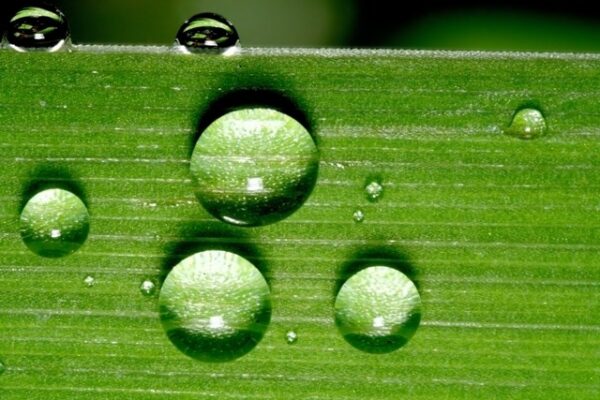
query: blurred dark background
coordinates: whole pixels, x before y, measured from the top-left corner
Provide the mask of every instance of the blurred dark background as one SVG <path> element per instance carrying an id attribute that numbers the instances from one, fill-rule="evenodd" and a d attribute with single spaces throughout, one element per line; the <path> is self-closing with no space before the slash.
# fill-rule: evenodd
<path id="1" fill-rule="evenodd" d="M 593 1 L 583 2 L 574 1 L 557 3 L 542 1 L 432 2 L 418 2 L 414 3 L 368 0 L 95 0 L 56 0 L 55 4 L 66 14 L 71 26 L 73 42 L 78 43 L 170 44 L 181 23 L 195 13 L 209 11 L 220 13 L 232 21 L 237 28 L 244 46 L 335 47 L 374 47 L 397 48 L 555 51 L 600 52 L 600 13 Z M 4 25 L 16 4 L 28 3 L 23 1 L 1 0 L 0 9 Z"/>

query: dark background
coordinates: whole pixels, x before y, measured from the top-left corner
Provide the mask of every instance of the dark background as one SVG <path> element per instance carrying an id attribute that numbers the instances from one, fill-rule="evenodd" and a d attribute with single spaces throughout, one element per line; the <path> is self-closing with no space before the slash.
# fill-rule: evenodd
<path id="1" fill-rule="evenodd" d="M 67 16 L 71 26 L 73 43 L 167 44 L 172 42 L 180 24 L 195 13 L 209 11 L 220 13 L 232 21 L 237 28 L 244 46 L 335 47 L 363 47 L 494 50 L 581 51 L 600 52 L 600 13 L 595 10 L 594 3 L 573 1 L 554 4 L 540 1 L 489 1 L 478 4 L 471 2 L 396 2 L 369 0 L 96 0 L 58 0 L 54 2 Z M 0 5 L 3 24 L 8 20 L 15 5 L 28 2 L 4 0 Z"/>

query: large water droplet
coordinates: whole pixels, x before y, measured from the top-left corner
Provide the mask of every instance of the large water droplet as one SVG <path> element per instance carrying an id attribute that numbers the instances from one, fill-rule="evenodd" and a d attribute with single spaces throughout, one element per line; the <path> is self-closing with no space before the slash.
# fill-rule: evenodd
<path id="1" fill-rule="evenodd" d="M 402 273 L 392 268 L 381 266 L 373 266 L 362 270 L 351 277 L 344 283 L 337 296 L 335 304 L 335 314 L 337 326 L 344 337 L 350 344 L 359 349 L 371 353 L 387 353 L 395 350 L 404 345 L 414 334 L 419 324 L 421 315 L 421 303 L 419 294 L 413 282 Z"/>
<path id="2" fill-rule="evenodd" d="M 89 214 L 86 206 L 74 193 L 61 189 L 47 189 L 36 194 L 28 201 L 22 211 L 20 219 L 21 233 L 24 242 L 30 250 L 41 256 L 48 257 L 61 257 L 73 253 L 85 242 L 89 231 Z"/>
<path id="3" fill-rule="evenodd" d="M 256 226 L 276 222 L 290 215 L 305 202 L 316 182 L 319 158 L 318 151 L 312 137 L 305 127 L 291 117 L 273 109 L 256 107 L 232 111 L 214 121 L 201 135 L 195 147 L 191 161 L 191 170 L 196 182 L 196 194 L 203 206 L 214 216 L 228 223 L 245 226 Z"/>
<path id="4" fill-rule="evenodd" d="M 217 14 L 211 13 L 202 13 L 196 15 L 184 22 L 177 34 L 176 39 L 176 45 L 180 45 L 183 51 L 190 52 L 197 52 L 209 50 L 216 50 L 229 53 L 231 50 L 239 47 L 239 36 L 233 24 L 223 17 Z"/>
<path id="5" fill-rule="evenodd" d="M 65 16 L 59 9 L 54 6 L 43 3 L 42 4 L 28 5 L 20 8 L 10 20 L 8 24 L 6 35 L 6 39 L 10 47 L 18 51 L 24 52 L 34 50 L 40 50 L 52 52 L 58 50 L 65 44 L 69 37 L 69 29 Z"/>
<path id="6" fill-rule="evenodd" d="M 371 202 L 376 202 L 383 196 L 384 188 L 382 183 L 378 180 L 371 180 L 367 182 L 364 189 L 367 199 Z"/>
<path id="7" fill-rule="evenodd" d="M 245 259 L 235 254 L 223 251 L 210 250 L 194 254 L 180 262 L 171 270 L 162 286 L 159 301 L 162 322 L 168 336 L 174 345 L 188 356 L 204 361 L 227 361 L 240 357 L 250 351 L 262 338 L 270 320 L 271 305 L 269 288 L 260 271 Z"/>
<path id="8" fill-rule="evenodd" d="M 533 139 L 545 135 L 546 131 L 546 124 L 544 116 L 538 109 L 530 108 L 523 108 L 516 112 L 514 115 L 510 125 L 505 131 L 506 134 L 523 139 Z"/>

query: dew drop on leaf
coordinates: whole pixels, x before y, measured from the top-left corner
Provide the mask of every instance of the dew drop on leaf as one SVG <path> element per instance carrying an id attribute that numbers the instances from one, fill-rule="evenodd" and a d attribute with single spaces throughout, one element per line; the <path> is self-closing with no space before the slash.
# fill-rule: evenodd
<path id="1" fill-rule="evenodd" d="M 18 51 L 23 52 L 35 50 L 53 52 L 62 48 L 69 38 L 69 27 L 64 15 L 57 7 L 47 4 L 35 4 L 22 6 L 13 16 L 8 23 L 5 37 L 10 47 Z"/>
<path id="2" fill-rule="evenodd" d="M 353 220 L 357 223 L 362 223 L 364 220 L 365 216 L 364 212 L 360 209 L 358 209 L 354 211 L 353 216 Z"/>
<path id="3" fill-rule="evenodd" d="M 181 261 L 168 274 L 162 286 L 159 297 L 161 321 L 169 339 L 181 351 L 188 356 L 202 361 L 215 362 L 229 361 L 240 357 L 252 350 L 262 338 L 269 324 L 271 312 L 270 289 L 260 271 L 246 259 L 236 254 L 224 251 L 210 250 L 197 253 Z"/>
<path id="4" fill-rule="evenodd" d="M 384 188 L 381 182 L 377 180 L 370 180 L 365 186 L 364 191 L 365 189 L 365 194 L 367 198 L 370 202 L 376 202 L 383 196 Z"/>
<path id="5" fill-rule="evenodd" d="M 139 289 L 142 294 L 143 295 L 149 297 L 154 295 L 156 291 L 156 286 L 154 282 L 148 279 L 143 281 L 140 285 Z"/>
<path id="6" fill-rule="evenodd" d="M 294 344 L 296 343 L 298 339 L 298 335 L 297 334 L 294 330 L 291 330 L 287 332 L 285 336 L 286 342 L 289 344 Z"/>
<path id="7" fill-rule="evenodd" d="M 89 231 L 89 214 L 87 208 L 80 198 L 68 191 L 56 188 L 41 191 L 28 200 L 21 213 L 20 220 L 20 230 L 23 241 L 30 250 L 43 257 L 63 257 L 74 252 L 82 246 L 86 239 Z"/>
<path id="8" fill-rule="evenodd" d="M 293 118 L 279 111 L 268 108 L 256 107 L 235 110 L 224 115 L 212 122 L 201 135 L 194 149 L 191 161 L 191 172 L 195 182 L 196 195 L 205 209 L 215 217 L 233 225 L 246 226 L 264 225 L 282 220 L 298 209 L 309 196 L 316 182 L 319 162 L 319 154 L 313 138 L 303 125 Z"/>
<path id="9" fill-rule="evenodd" d="M 533 139 L 545 135 L 546 131 L 546 122 L 544 116 L 538 109 L 532 108 L 524 108 L 517 111 L 514 115 L 510 125 L 505 131 L 506 134 L 523 139 Z"/>
<path id="10" fill-rule="evenodd" d="M 343 285 L 337 295 L 335 303 L 335 315 L 336 323 L 342 335 L 353 346 L 368 353 L 387 353 L 395 350 L 405 345 L 414 334 L 419 324 L 421 316 L 421 301 L 417 288 L 409 278 L 398 270 L 384 266 L 373 266 L 364 269 L 351 276 Z"/>
<path id="11" fill-rule="evenodd" d="M 184 22 L 177 34 L 176 39 L 176 44 L 184 51 L 188 53 L 199 52 L 204 52 L 213 50 L 229 54 L 239 48 L 239 36 L 233 24 L 220 15 L 212 13 L 202 13 L 196 15 Z"/>

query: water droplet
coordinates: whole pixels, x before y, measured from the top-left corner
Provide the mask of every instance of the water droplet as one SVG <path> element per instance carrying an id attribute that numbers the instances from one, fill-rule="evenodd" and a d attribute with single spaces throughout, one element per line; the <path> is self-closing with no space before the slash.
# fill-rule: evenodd
<path id="1" fill-rule="evenodd" d="M 218 362 L 233 360 L 249 352 L 261 339 L 268 326 L 271 311 L 269 287 L 259 270 L 247 260 L 235 254 L 223 251 L 210 250 L 194 254 L 180 262 L 171 270 L 162 286 L 159 301 L 162 324 L 169 338 L 175 346 L 185 354 L 198 360 Z"/>
<path id="2" fill-rule="evenodd" d="M 47 189 L 36 194 L 28 201 L 22 211 L 20 219 L 20 228 L 22 239 L 29 249 L 40 256 L 49 257 L 63 257 L 76 251 L 86 240 L 89 230 L 89 216 L 87 208 L 80 198 L 68 191 L 61 189 Z"/>
<path id="3" fill-rule="evenodd" d="M 207 211 L 217 218 L 234 225 L 255 226 L 276 222 L 290 215 L 304 203 L 315 184 L 318 172 L 319 154 L 311 135 L 299 122 L 287 115 L 272 109 L 259 107 L 242 109 L 230 112 L 214 121 L 201 135 L 195 147 L 191 161 L 191 172 L 195 179 L 197 197 Z"/>
<path id="4" fill-rule="evenodd" d="M 141 293 L 145 296 L 149 297 L 154 295 L 156 291 L 156 286 L 154 282 L 150 280 L 146 279 L 148 280 L 145 280 L 141 283 L 139 288 Z"/>
<path id="5" fill-rule="evenodd" d="M 298 338 L 298 336 L 296 332 L 292 330 L 291 330 L 286 333 L 286 342 L 289 344 L 294 344 L 297 342 Z"/>
<path id="6" fill-rule="evenodd" d="M 0 362 L 0 375 L 1 375 L 6 371 L 6 367 L 4 363 L 3 363 L 1 359 Z"/>
<path id="7" fill-rule="evenodd" d="M 93 276 L 89 275 L 85 277 L 83 281 L 86 286 L 90 288 L 94 286 L 95 286 L 96 282 L 95 278 Z"/>
<path id="8" fill-rule="evenodd" d="M 544 116 L 539 110 L 532 108 L 523 108 L 516 112 L 514 115 L 510 125 L 505 131 L 506 134 L 523 139 L 533 139 L 545 135 L 546 131 L 546 124 Z"/>
<path id="9" fill-rule="evenodd" d="M 354 211 L 353 215 L 353 219 L 356 223 L 360 223 L 364 221 L 365 216 L 363 211 L 360 209 L 358 209 Z"/>
<path id="10" fill-rule="evenodd" d="M 202 13 L 196 15 L 184 22 L 177 34 L 176 39 L 176 44 L 184 51 L 188 53 L 193 52 L 198 52 L 210 50 L 217 50 L 228 54 L 239 48 L 239 36 L 233 24 L 223 17 L 217 14 L 211 13 Z"/>
<path id="11" fill-rule="evenodd" d="M 21 52 L 36 50 L 52 52 L 59 50 L 65 44 L 69 37 L 69 29 L 65 16 L 59 9 L 54 6 L 46 4 L 40 5 L 30 5 L 20 8 L 10 20 L 8 24 L 6 35 L 6 39 L 10 47 Z"/>
<path id="12" fill-rule="evenodd" d="M 370 180 L 365 186 L 365 192 L 367 199 L 371 202 L 376 202 L 383 196 L 384 188 L 381 182 L 377 180 Z"/>
<path id="13" fill-rule="evenodd" d="M 413 282 L 402 273 L 392 268 L 381 266 L 373 266 L 362 270 L 355 274 L 346 281 L 338 293 L 335 304 L 335 311 L 336 323 L 343 336 L 350 344 L 359 349 L 371 353 L 387 353 L 395 350 L 404 345 L 414 334 L 419 324 L 421 315 L 421 305 L 420 296 Z"/>

